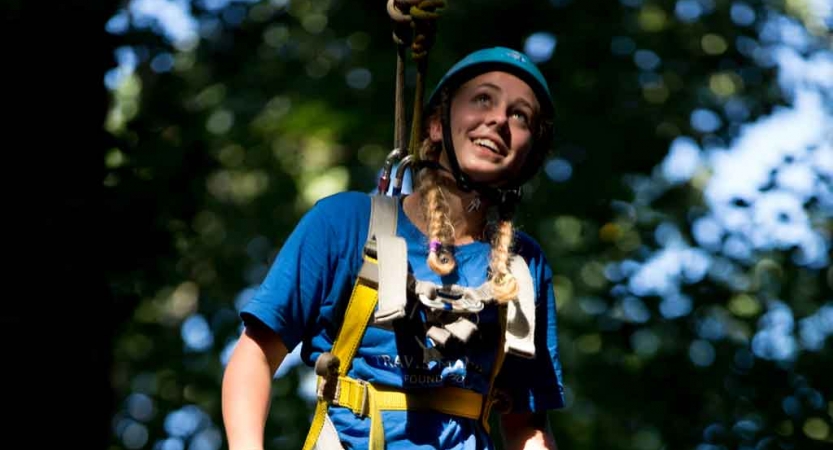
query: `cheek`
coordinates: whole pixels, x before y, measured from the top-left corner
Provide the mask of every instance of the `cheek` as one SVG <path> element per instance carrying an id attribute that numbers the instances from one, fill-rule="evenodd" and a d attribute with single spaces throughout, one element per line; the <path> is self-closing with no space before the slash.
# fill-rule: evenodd
<path id="1" fill-rule="evenodd" d="M 460 129 L 464 130 L 470 127 L 476 120 L 476 113 L 470 109 L 464 106 L 459 106 L 450 110 L 452 119 L 452 128 L 456 130 Z"/>
<path id="2" fill-rule="evenodd" d="M 514 167 L 521 168 L 529 157 L 532 151 L 533 144 L 533 140 L 531 134 L 527 132 L 523 133 L 520 133 L 520 137 L 517 148 L 516 157 L 513 162 Z"/>
<path id="3" fill-rule="evenodd" d="M 465 143 L 468 139 L 467 134 L 468 128 L 465 120 L 460 120 L 453 124 L 452 125 L 452 142 L 454 143 L 456 152 L 460 150 L 459 147 Z"/>

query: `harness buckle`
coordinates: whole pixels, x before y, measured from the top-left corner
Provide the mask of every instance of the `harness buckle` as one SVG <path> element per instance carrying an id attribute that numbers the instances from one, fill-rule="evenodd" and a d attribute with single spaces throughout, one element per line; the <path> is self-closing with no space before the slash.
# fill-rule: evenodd
<path id="1" fill-rule="evenodd" d="M 376 260 L 377 256 L 377 243 L 374 235 L 373 239 L 368 239 L 363 249 L 363 253 L 367 256 Z"/>
<path id="2" fill-rule="evenodd" d="M 461 299 L 464 295 L 464 291 L 460 289 L 454 289 L 447 286 L 443 286 L 443 287 L 435 291 L 436 295 L 444 300 L 449 301 L 456 301 Z"/>
<path id="3" fill-rule="evenodd" d="M 361 388 L 361 401 L 358 410 L 353 411 L 356 416 L 360 418 L 364 418 L 368 416 L 369 410 L 369 383 L 363 380 L 356 380 L 356 382 Z"/>
<path id="4" fill-rule="evenodd" d="M 323 352 L 317 359 L 315 365 L 315 372 L 320 377 L 317 390 L 317 395 L 318 399 L 331 403 L 337 398 L 338 378 L 338 371 L 340 364 L 339 358 L 329 352 Z"/>

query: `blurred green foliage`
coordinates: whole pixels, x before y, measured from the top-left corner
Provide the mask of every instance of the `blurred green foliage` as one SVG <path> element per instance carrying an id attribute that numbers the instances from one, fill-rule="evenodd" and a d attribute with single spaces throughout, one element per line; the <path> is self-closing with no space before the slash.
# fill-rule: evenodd
<path id="1" fill-rule="evenodd" d="M 705 209 L 703 173 L 681 186 L 659 187 L 652 201 L 640 201 L 634 181 L 651 176 L 677 136 L 730 140 L 737 129 L 713 136 L 692 127 L 690 115 L 697 108 L 721 109 L 729 98 L 742 97 L 750 118 L 760 117 L 785 104 L 773 67 L 763 67 L 738 50 L 738 37 L 758 38 L 756 28 L 772 10 L 793 16 L 816 36 L 827 32 L 798 1 L 748 3 L 758 19 L 744 27 L 729 19 L 733 2 L 718 0 L 696 3 L 712 8 L 692 22 L 680 20 L 671 1 L 584 2 L 564 0 L 522 2 L 455 0 L 444 9 L 429 60 L 429 86 L 462 54 L 482 46 L 504 45 L 521 49 L 531 34 L 545 32 L 557 37 L 556 50 L 540 67 L 553 88 L 556 104 L 554 157 L 569 161 L 573 175 L 561 183 L 542 175 L 531 182 L 518 216 L 519 227 L 539 238 L 553 266 L 568 407 L 549 416 L 561 449 L 657 450 L 662 449 L 822 449 L 833 445 L 833 392 L 830 348 L 800 354 L 791 364 L 755 357 L 748 345 L 770 298 L 788 303 L 797 319 L 811 315 L 831 299 L 831 271 L 797 266 L 786 251 L 771 251 L 752 263 L 730 265 L 753 282 L 740 286 L 705 278 L 684 288 L 694 305 L 691 313 L 671 320 L 658 313 L 661 297 L 648 295 L 643 299 L 651 319 L 627 321 L 607 269 L 625 260 L 645 261 L 661 247 L 655 235 L 661 223 L 675 223 L 691 246 L 690 222 Z M 393 140 L 395 48 L 383 2 L 289 0 L 265 2 L 190 3 L 191 13 L 201 22 L 198 40 L 178 45 L 137 24 L 118 34 L 119 46 L 130 46 L 139 57 L 135 69 L 113 90 L 106 127 L 113 140 L 105 152 L 105 198 L 109 226 L 120 231 L 122 256 L 104 268 L 119 308 L 111 376 L 115 397 L 111 448 L 180 449 L 168 437 L 196 450 L 223 447 L 219 397 L 225 351 L 241 331 L 235 305 L 259 282 L 293 225 L 318 197 L 346 189 L 370 191 Z M 271 448 L 299 448 L 313 407 L 297 393 L 307 373 L 299 366 L 275 381 L 273 405 L 267 428 Z M 211 332 L 203 349 L 188 348 L 183 341 L 184 323 L 195 316 L 204 320 Z M 648 49 L 663 62 L 648 80 L 634 61 L 634 49 Z M 700 330 L 704 322 L 719 321 L 726 337 L 705 340 Z M 171 70 L 154 70 L 152 63 L 159 54 L 172 58 Z M 186 411 L 198 418 L 192 428 L 177 427 Z M 695 364 L 702 352 L 712 355 L 710 364 Z M 633 49 L 616 54 L 613 42 Z M 408 71 L 409 88 L 413 88 L 414 72 Z M 350 73 L 361 80 L 350 86 Z"/>

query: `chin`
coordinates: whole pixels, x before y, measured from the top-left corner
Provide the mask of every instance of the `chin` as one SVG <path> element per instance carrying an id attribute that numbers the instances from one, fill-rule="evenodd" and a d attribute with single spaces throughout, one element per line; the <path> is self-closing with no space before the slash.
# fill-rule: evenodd
<path id="1" fill-rule="evenodd" d="M 504 184 L 508 178 L 507 175 L 500 173 L 495 173 L 494 171 L 486 172 L 474 170 L 464 170 L 464 171 L 472 181 L 479 183 L 491 185 Z"/>

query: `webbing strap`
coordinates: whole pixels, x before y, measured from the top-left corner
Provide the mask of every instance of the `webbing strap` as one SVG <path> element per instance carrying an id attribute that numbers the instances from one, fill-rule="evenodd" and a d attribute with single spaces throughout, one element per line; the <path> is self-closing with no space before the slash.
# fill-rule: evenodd
<path id="1" fill-rule="evenodd" d="M 376 195 L 371 195 L 371 209 L 369 227 L 367 239 L 367 244 L 372 246 L 376 236 L 395 236 L 396 232 L 398 215 L 398 209 L 397 198 L 381 194 Z"/>
<path id="2" fill-rule="evenodd" d="M 416 390 L 410 391 L 384 386 L 378 386 L 359 380 L 347 377 L 339 377 L 337 391 L 333 404 L 348 408 L 356 414 L 362 416 L 369 416 L 372 410 L 385 411 L 431 410 L 451 415 L 474 419 L 478 419 L 481 414 L 484 396 L 473 391 L 450 386 L 427 388 L 423 391 Z"/>
<path id="3" fill-rule="evenodd" d="M 362 280 L 358 279 L 355 285 L 337 337 L 335 341 L 331 352 L 342 362 L 339 368 L 339 375 L 346 375 L 359 344 L 363 336 L 369 320 L 376 306 L 377 292 L 373 287 L 369 286 Z"/>
<path id="4" fill-rule="evenodd" d="M 349 369 L 356 350 L 364 334 L 366 327 L 375 308 L 377 300 L 377 291 L 359 276 L 356 282 L 346 309 L 343 321 L 333 345 L 331 352 L 341 363 L 338 368 L 339 375 L 345 375 Z M 305 450 L 311 450 L 315 447 L 324 425 L 327 414 L 328 404 L 325 399 L 319 398 L 309 432 L 303 448 Z M 369 258 L 366 258 L 366 262 L 376 262 Z"/>
<path id="5" fill-rule="evenodd" d="M 371 200 L 371 215 L 367 246 L 373 250 L 375 245 L 376 257 L 378 261 L 378 307 L 374 317 L 377 323 L 389 322 L 405 316 L 408 274 L 407 244 L 404 239 L 396 236 L 396 231 L 398 215 L 398 203 L 396 197 L 381 195 L 372 195 Z"/>
<path id="6" fill-rule="evenodd" d="M 535 293 L 533 280 L 527 264 L 520 255 L 514 255 L 510 261 L 509 269 L 517 281 L 519 289 L 518 298 L 507 303 L 507 310 L 505 351 L 521 357 L 530 359 L 535 357 Z"/>
<path id="7" fill-rule="evenodd" d="M 407 244 L 403 238 L 395 236 L 377 234 L 378 282 L 378 307 L 374 317 L 377 323 L 386 323 L 405 316 L 405 311 L 407 300 L 408 267 Z"/>
<path id="8" fill-rule="evenodd" d="M 449 387 L 432 388 L 427 393 L 410 392 L 383 386 L 376 386 L 364 381 L 342 376 L 338 378 L 338 383 L 333 404 L 348 408 L 357 415 L 371 418 L 369 442 L 369 450 L 383 450 L 385 446 L 384 427 L 381 412 L 387 410 L 405 411 L 410 410 L 428 409 L 448 414 L 477 420 L 481 414 L 485 396 L 461 388 Z"/>

